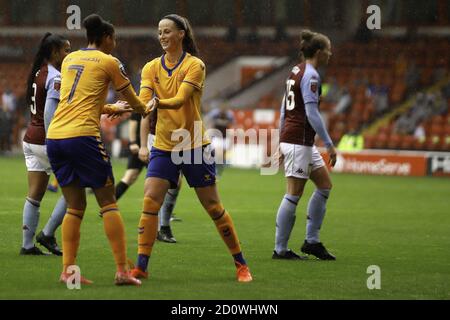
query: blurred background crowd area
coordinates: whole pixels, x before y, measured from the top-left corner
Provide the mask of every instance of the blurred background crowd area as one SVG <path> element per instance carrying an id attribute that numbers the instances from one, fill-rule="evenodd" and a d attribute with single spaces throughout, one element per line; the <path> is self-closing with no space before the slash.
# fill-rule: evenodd
<path id="1" fill-rule="evenodd" d="M 203 113 L 220 107 L 232 110 L 235 120 L 232 127 L 245 129 L 273 129 L 278 127 L 279 111 L 289 70 L 298 62 L 299 34 L 302 29 L 307 28 L 327 34 L 332 42 L 332 56 L 329 67 L 319 71 L 322 77 L 321 111 L 333 141 L 337 144 L 345 137 L 354 136 L 363 137 L 363 144 L 357 148 L 379 149 L 450 151 L 450 0 L 413 1 L 409 0 L 349 1 L 329 0 L 223 0 L 219 2 L 191 0 L 113 1 L 0 0 L 0 153 L 7 153 L 19 149 L 22 136 L 29 120 L 29 107 L 25 102 L 26 82 L 39 41 L 46 31 L 65 34 L 71 42 L 73 50 L 84 47 L 86 43 L 83 30 L 71 30 L 66 29 L 67 7 L 73 4 L 80 6 L 82 19 L 95 11 L 115 25 L 119 44 L 114 54 L 123 62 L 135 89 L 139 91 L 140 71 L 146 62 L 162 54 L 157 38 L 157 23 L 163 15 L 175 12 L 188 18 L 193 26 L 202 57 L 207 67 L 207 77 L 203 99 Z M 108 144 L 118 140 L 123 147 L 127 142 L 127 123 L 124 118 L 112 122 L 104 118 L 102 122 L 104 140 Z M 368 5 L 377 4 L 381 10 L 381 30 L 369 30 L 366 25 Z M 114 102 L 117 98 L 112 89 L 107 99 Z"/>

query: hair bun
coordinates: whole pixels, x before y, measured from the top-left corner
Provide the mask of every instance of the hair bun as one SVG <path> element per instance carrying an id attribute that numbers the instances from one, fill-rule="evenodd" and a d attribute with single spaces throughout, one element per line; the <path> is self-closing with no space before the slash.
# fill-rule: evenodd
<path id="1" fill-rule="evenodd" d="M 305 30 L 301 31 L 301 38 L 302 42 L 304 41 L 308 42 L 313 38 L 314 34 L 312 31 L 308 30 Z"/>
<path id="2" fill-rule="evenodd" d="M 90 15 L 84 19 L 83 24 L 84 27 L 88 30 L 94 30 L 102 27 L 103 23 L 103 21 L 101 17 L 98 15 L 96 14 L 92 14 Z"/>

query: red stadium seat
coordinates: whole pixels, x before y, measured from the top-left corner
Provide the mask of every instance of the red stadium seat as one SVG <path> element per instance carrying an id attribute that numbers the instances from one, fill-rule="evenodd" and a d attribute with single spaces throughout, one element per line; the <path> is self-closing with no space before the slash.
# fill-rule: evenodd
<path id="1" fill-rule="evenodd" d="M 394 134 L 390 136 L 387 143 L 387 147 L 390 149 L 399 149 L 401 144 L 402 138 L 400 135 Z"/>
<path id="2" fill-rule="evenodd" d="M 431 126 L 430 131 L 430 135 L 433 136 L 440 136 L 444 134 L 445 127 L 440 123 L 432 123 Z"/>
<path id="3" fill-rule="evenodd" d="M 366 149 L 370 149 L 374 148 L 376 137 L 376 136 L 371 135 L 367 135 L 365 136 L 364 137 L 364 148 Z"/>
<path id="4" fill-rule="evenodd" d="M 432 137 L 427 137 L 427 138 L 424 145 L 425 149 L 429 151 L 437 151 L 440 149 L 441 139 L 439 136 L 430 136 Z"/>
<path id="5" fill-rule="evenodd" d="M 377 135 L 375 140 L 374 147 L 378 149 L 385 149 L 387 146 L 388 138 L 389 137 L 385 134 L 382 133 Z"/>
<path id="6" fill-rule="evenodd" d="M 400 149 L 405 150 L 413 150 L 414 148 L 414 144 L 416 140 L 414 136 L 408 135 L 404 135 L 406 136 L 402 136 L 402 137 L 400 145 Z"/>
<path id="7" fill-rule="evenodd" d="M 431 123 L 434 124 L 439 125 L 443 125 L 445 122 L 445 118 L 443 116 L 437 115 L 438 116 L 433 116 L 431 119 Z"/>
<path id="8" fill-rule="evenodd" d="M 449 136 L 442 139 L 441 140 L 439 148 L 440 151 L 449 152 L 450 152 L 450 136 Z"/>
<path id="9" fill-rule="evenodd" d="M 415 139 L 414 143 L 413 144 L 413 149 L 416 150 L 425 150 L 425 140 L 421 140 Z"/>
<path id="10" fill-rule="evenodd" d="M 383 126 L 379 128 L 378 132 L 379 134 L 390 135 L 391 131 L 391 126 L 387 125 L 388 126 Z"/>

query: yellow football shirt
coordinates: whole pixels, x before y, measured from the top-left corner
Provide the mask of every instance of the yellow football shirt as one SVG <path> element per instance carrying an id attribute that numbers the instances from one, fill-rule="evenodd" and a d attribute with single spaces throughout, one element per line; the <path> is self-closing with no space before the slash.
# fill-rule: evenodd
<path id="1" fill-rule="evenodd" d="M 196 89 L 188 101 L 178 110 L 158 109 L 158 115 L 154 147 L 165 151 L 169 151 L 195 148 L 210 143 L 205 134 L 205 130 L 201 118 L 201 100 L 205 78 L 205 64 L 198 58 L 193 56 L 188 53 L 184 53 L 176 65 L 169 65 L 163 56 L 155 59 L 146 64 L 142 70 L 140 96 L 145 103 L 150 96 L 155 94 L 160 99 L 167 99 L 175 97 L 182 83 L 186 83 L 192 86 Z M 189 141 L 186 139 L 186 133 L 189 133 Z M 190 141 L 190 145 L 185 144 Z"/>
<path id="2" fill-rule="evenodd" d="M 106 100 L 109 85 L 111 82 L 116 90 L 120 91 L 126 88 L 130 85 L 130 81 L 126 75 L 122 65 L 119 60 L 112 56 L 95 49 L 82 49 L 69 54 L 64 60 L 61 67 L 61 79 L 60 100 L 47 134 L 47 138 L 54 139 L 60 139 L 84 136 L 93 136 L 100 137 L 100 122 L 101 112 Z"/>

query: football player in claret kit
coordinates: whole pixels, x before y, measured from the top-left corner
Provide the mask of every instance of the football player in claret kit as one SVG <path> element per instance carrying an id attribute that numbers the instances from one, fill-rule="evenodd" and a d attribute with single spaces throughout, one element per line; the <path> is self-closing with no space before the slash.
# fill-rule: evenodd
<path id="1" fill-rule="evenodd" d="M 23 140 L 23 147 L 28 173 L 28 192 L 23 211 L 23 241 L 20 255 L 45 255 L 42 251 L 34 245 L 33 239 L 38 225 L 40 213 L 40 203 L 46 191 L 51 169 L 45 144 L 46 131 L 44 112 L 46 101 L 49 97 L 59 97 L 60 77 L 59 69 L 63 60 L 70 51 L 70 42 L 62 36 L 47 33 L 42 40 L 38 49 L 28 81 L 27 97 L 31 113 L 31 120 Z M 45 247 L 54 254 L 58 255 L 62 254 L 56 242 L 55 231 L 62 222 L 65 212 L 64 199 L 57 204 L 45 227 L 36 237 L 36 241 Z"/>
<path id="2" fill-rule="evenodd" d="M 148 114 L 146 106 L 138 99 L 120 62 L 110 54 L 116 46 L 114 26 L 94 13 L 85 19 L 83 24 L 87 31 L 88 47 L 71 53 L 64 59 L 61 69 L 61 98 L 47 134 L 47 150 L 51 165 L 67 202 L 67 211 L 62 224 L 63 266 L 60 281 L 66 283 L 70 280 L 69 266 L 75 265 L 80 238 L 80 228 L 86 207 L 86 197 L 85 188 L 89 187 L 93 189 L 103 219 L 104 229 L 110 244 L 116 264 L 115 285 L 141 285 L 140 281 L 130 275 L 127 264 L 125 230 L 115 197 L 114 180 L 111 164 L 100 137 L 100 117 L 102 113 L 117 115 L 130 110 L 123 104 L 105 105 L 109 83 L 112 83 L 116 90 L 121 93 L 131 108 L 144 115 Z M 82 276 L 81 283 L 88 284 L 93 283 Z"/>
<path id="3" fill-rule="evenodd" d="M 306 238 L 301 248 L 302 253 L 313 255 L 322 260 L 335 260 L 334 256 L 328 252 L 319 239 L 319 231 L 322 225 L 326 210 L 326 205 L 332 186 L 328 170 L 321 156 L 314 143 L 316 133 L 324 142 L 329 156 L 330 165 L 334 166 L 336 162 L 336 151 L 322 120 L 318 108 L 321 89 L 320 77 L 316 69 L 321 66 L 326 66 L 331 56 L 331 42 L 325 35 L 305 30 L 301 34 L 301 53 L 306 60 L 293 68 L 286 84 L 286 91 L 281 108 L 280 129 L 280 150 L 284 158 L 285 174 L 287 181 L 287 193 L 283 198 L 277 214 L 275 248 L 272 258 L 278 259 L 302 260 L 306 258 L 298 255 L 288 248 L 288 241 L 296 219 L 296 207 L 303 193 L 304 187 L 309 178 L 314 182 L 316 189 L 309 201 L 307 211 Z"/>

